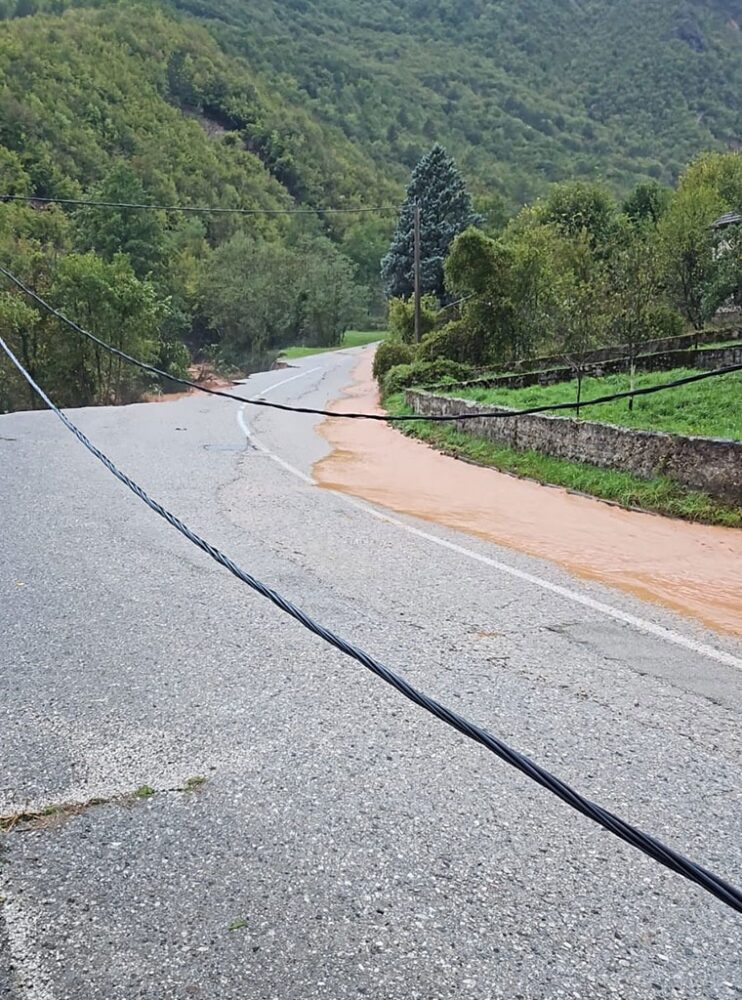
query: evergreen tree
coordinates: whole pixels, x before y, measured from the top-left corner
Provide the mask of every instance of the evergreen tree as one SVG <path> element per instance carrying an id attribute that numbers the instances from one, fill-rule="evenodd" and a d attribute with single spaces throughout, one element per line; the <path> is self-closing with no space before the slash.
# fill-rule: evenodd
<path id="1" fill-rule="evenodd" d="M 436 144 L 418 163 L 413 172 L 389 251 L 382 261 L 382 279 L 388 297 L 408 297 L 414 293 L 414 207 L 419 204 L 421 211 L 421 285 L 423 294 L 432 293 L 442 302 L 445 298 L 443 264 L 450 245 L 456 236 L 470 226 L 479 224 L 482 219 L 473 211 L 471 198 L 455 163 L 440 144 Z"/>

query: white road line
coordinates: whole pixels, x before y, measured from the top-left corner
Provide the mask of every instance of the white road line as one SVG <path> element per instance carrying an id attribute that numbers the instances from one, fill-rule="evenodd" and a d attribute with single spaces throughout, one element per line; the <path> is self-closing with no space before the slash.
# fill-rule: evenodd
<path id="1" fill-rule="evenodd" d="M 246 423 L 244 411 L 247 404 L 243 404 L 237 412 L 237 421 L 246 438 L 253 446 L 286 470 L 309 485 L 314 486 L 315 484 L 313 479 L 283 460 L 268 449 L 252 435 Z"/>
<path id="2" fill-rule="evenodd" d="M 295 375 L 291 376 L 276 383 L 267 388 L 254 398 L 258 399 L 268 395 L 277 389 L 289 383 L 313 373 L 322 370 L 322 366 L 316 366 L 308 370 L 304 370 Z"/>
<path id="3" fill-rule="evenodd" d="M 332 490 L 324 490 L 343 500 L 347 504 L 412 535 L 468 558 L 590 609 L 643 632 L 732 668 L 742 670 L 742 659 L 690 638 L 663 626 L 650 622 L 579 592 L 522 570 L 415 527 L 340 492 Z M 317 486 L 313 479 L 274 453 L 252 435 L 245 418 L 245 403 L 237 412 L 237 421 L 247 439 L 260 451 L 281 467 L 302 481 L 312 486 Z M 276 384 L 269 391 L 294 380 L 293 378 Z"/>

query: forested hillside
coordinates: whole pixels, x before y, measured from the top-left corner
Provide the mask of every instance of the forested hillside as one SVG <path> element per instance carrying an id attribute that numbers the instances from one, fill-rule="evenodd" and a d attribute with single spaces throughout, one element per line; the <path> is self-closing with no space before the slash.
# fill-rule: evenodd
<path id="1" fill-rule="evenodd" d="M 10 201 L 0 206 L 0 261 L 64 310 L 123 346 L 181 372 L 193 353 L 243 367 L 263 363 L 288 343 L 336 344 L 349 324 L 368 321 L 369 301 L 380 319 L 379 261 L 386 252 L 410 169 L 439 141 L 454 155 L 486 232 L 494 236 L 520 207 L 562 179 L 603 180 L 616 197 L 627 194 L 642 180 L 671 185 L 699 150 L 737 148 L 742 130 L 742 36 L 732 0 L 397 0 L 119 0 L 0 0 L 0 195 L 214 206 L 264 214 L 208 215 L 30 205 Z M 1 292 L 0 327 L 22 352 L 25 362 L 68 404 L 136 398 L 143 382 L 83 350 L 69 352 L 54 324 L 13 293 Z M 0 367 L 0 409 L 19 405 L 19 386 L 11 369 Z M 381 204 L 379 214 L 352 212 Z"/>
<path id="2" fill-rule="evenodd" d="M 248 55 L 251 63 L 271 76 L 283 98 L 300 95 L 318 119 L 336 124 L 376 162 L 390 165 L 399 180 L 435 139 L 443 142 L 476 185 L 521 203 L 549 181 L 601 173 L 612 186 L 625 189 L 644 176 L 672 183 L 685 163 L 700 149 L 738 144 L 742 135 L 742 12 L 735 0 L 445 0 L 280 0 L 175 0 L 180 8 L 203 17 L 224 46 Z"/>
<path id="3" fill-rule="evenodd" d="M 5 23 L 0 41 L 0 132 L 6 173 L 11 162 L 18 164 L 18 174 L 9 178 L 15 190 L 41 195 L 75 196 L 101 179 L 118 157 L 128 159 L 154 200 L 183 201 L 246 207 L 279 207 L 295 199 L 315 205 L 362 203 L 379 185 L 379 175 L 360 150 L 331 127 L 317 124 L 309 112 L 272 93 L 270 85 L 244 61 L 225 56 L 207 31 L 191 21 L 136 4 L 117 4 L 94 10 L 70 10 L 60 17 L 37 15 Z"/>
<path id="4" fill-rule="evenodd" d="M 671 184 L 698 150 L 736 146 L 742 133 L 742 14 L 733 0 L 432 0 L 173 0 L 188 22 L 177 29 L 213 68 L 206 74 L 212 86 L 200 95 L 181 89 L 181 101 L 201 97 L 234 128 L 251 127 L 255 147 L 298 197 L 355 197 L 361 182 L 376 190 L 382 176 L 400 186 L 419 156 L 438 139 L 454 154 L 478 193 L 502 193 L 511 207 L 536 195 L 552 180 L 600 175 L 620 191 L 650 177 Z M 161 26 L 150 40 L 148 22 L 159 7 L 97 1 L 107 14 L 97 22 L 107 41 L 118 40 L 126 58 L 131 44 L 134 74 L 145 59 L 144 76 L 163 93 L 163 74 L 181 41 Z M 69 0 L 0 0 L 0 13 L 7 17 L 69 6 Z M 102 53 L 101 47 L 90 49 L 83 32 L 68 79 L 83 80 L 89 73 L 82 64 Z M 197 19 L 225 53 L 247 59 L 239 70 L 192 30 Z M 37 13 L 23 40 L 39 52 L 46 28 Z M 163 34 L 170 34 L 170 51 L 162 51 Z"/>
<path id="5" fill-rule="evenodd" d="M 86 196 L 107 201 L 216 206 L 269 214 L 184 215 L 176 212 L 44 207 L 8 202 L 0 207 L 0 262 L 79 321 L 123 347 L 182 373 L 188 358 L 183 342 L 195 353 L 216 344 L 224 363 L 261 364 L 285 343 L 334 343 L 351 321 L 363 321 L 370 287 L 378 281 L 378 265 L 393 219 L 362 215 L 273 215 L 276 210 L 356 206 L 395 200 L 398 188 L 333 126 L 315 122 L 308 111 L 272 93 L 270 85 L 243 60 L 224 54 L 207 30 L 192 20 L 153 5 L 109 4 L 104 8 L 72 8 L 59 15 L 44 12 L 5 21 L 0 38 L 0 194 L 72 199 Z M 54 322 L 29 309 L 23 298 L 0 291 L 0 329 L 21 351 L 28 366 L 67 404 L 132 399 L 147 386 L 138 375 L 102 364 L 95 352 L 71 347 Z M 10 367 L 0 365 L 0 409 L 19 405 L 19 384 Z"/>

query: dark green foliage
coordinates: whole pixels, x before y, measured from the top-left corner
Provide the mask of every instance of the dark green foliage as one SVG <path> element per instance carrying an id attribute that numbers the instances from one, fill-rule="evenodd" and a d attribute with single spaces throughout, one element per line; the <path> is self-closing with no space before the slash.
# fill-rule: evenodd
<path id="1" fill-rule="evenodd" d="M 423 339 L 418 352 L 418 358 L 422 361 L 436 361 L 440 359 L 449 359 L 460 363 L 477 366 L 486 364 L 489 359 L 489 341 L 480 328 L 473 329 L 461 321 L 453 321 L 439 330 L 433 332 Z"/>
<path id="2" fill-rule="evenodd" d="M 742 133 L 739 98 L 742 87 L 742 34 L 729 24 L 739 6 L 727 0 L 582 0 L 572 3 L 556 0 L 522 3 L 503 0 L 452 3 L 447 0 L 318 0 L 291 4 L 275 0 L 178 0 L 179 8 L 197 13 L 229 49 L 248 55 L 251 65 L 270 78 L 275 93 L 293 103 L 299 97 L 318 117 L 361 147 L 399 183 L 432 142 L 441 141 L 482 191 L 499 191 L 513 206 L 533 199 L 548 183 L 578 177 L 589 180 L 599 175 L 624 195 L 642 179 L 674 183 L 683 164 L 705 148 L 732 148 Z"/>
<path id="3" fill-rule="evenodd" d="M 329 240 L 317 238 L 310 241 L 301 241 L 297 249 L 301 262 L 302 273 L 298 285 L 302 300 L 301 345 L 327 347 L 341 344 L 346 331 L 361 321 L 367 312 L 368 290 L 356 282 L 356 265 L 341 253 Z"/>
<path id="4" fill-rule="evenodd" d="M 202 308 L 223 358 L 233 364 L 251 366 L 271 352 L 288 345 L 329 346 L 339 344 L 343 334 L 354 322 L 363 308 L 363 290 L 353 283 L 354 267 L 327 239 L 303 239 L 294 247 L 237 234 L 214 252 L 201 286 Z"/>
<path id="5" fill-rule="evenodd" d="M 415 338 L 415 310 L 414 299 L 392 298 L 388 304 L 388 328 L 393 336 L 407 343 L 413 343 Z M 440 315 L 438 300 L 432 295 L 422 296 L 421 303 L 420 330 L 421 338 L 434 329 Z"/>
<path id="6" fill-rule="evenodd" d="M 414 361 L 408 364 L 402 364 L 390 369 L 382 380 L 383 395 L 390 395 L 412 386 L 421 387 L 431 386 L 447 382 L 463 381 L 472 376 L 473 370 L 470 365 L 459 364 L 453 361 L 445 359 L 440 359 L 431 362 L 423 361 Z"/>
<path id="7" fill-rule="evenodd" d="M 482 250 L 478 274 L 474 255 L 461 253 L 449 287 L 473 293 L 459 312 L 467 332 L 432 341 L 427 351 L 471 358 L 481 350 L 490 361 L 527 357 L 556 340 L 559 315 L 575 296 L 564 247 L 586 226 L 602 268 L 609 266 L 621 216 L 597 178 L 622 197 L 635 229 L 655 233 L 663 302 L 699 325 L 738 284 L 735 258 L 717 256 L 708 226 L 718 213 L 742 205 L 739 157 L 702 157 L 665 207 L 663 185 L 675 182 L 683 164 L 701 148 L 728 148 L 738 140 L 742 34 L 727 26 L 732 7 L 692 0 L 583 0 L 577 5 L 550 0 L 537 4 L 348 0 L 281 3 L 276 0 L 187 0 L 117 3 L 106 0 L 0 0 L 0 42 L 0 192 L 246 208 L 335 207 L 398 203 L 410 171 L 433 143 L 445 142 L 470 182 L 490 245 L 469 241 L 469 250 Z M 116 274 L 128 296 L 148 298 L 141 344 L 128 324 L 125 301 L 106 291 L 96 309 L 77 301 L 101 329 L 140 346 L 147 356 L 182 372 L 188 359 L 182 345 L 235 360 L 271 358 L 281 343 L 337 343 L 346 324 L 360 320 L 370 294 L 376 318 L 382 309 L 378 264 L 391 235 L 395 212 L 359 216 L 251 217 L 46 208 L 1 204 L 0 260 L 57 303 L 72 294 L 61 282 L 61 262 L 70 254 L 88 289 Z M 150 385 L 102 366 L 13 294 L 2 299 L 0 325 L 49 389 L 66 403 L 130 398 Z M 440 266 L 448 235 L 426 232 L 422 218 L 426 279 L 441 298 Z M 272 282 L 265 261 L 245 277 L 244 260 L 223 250 L 240 233 L 281 268 Z M 0 362 L 0 407 L 31 404 L 7 366 Z M 259 308 L 246 317 L 240 307 L 263 281 Z M 459 314 L 424 311 L 424 330 Z M 541 195 L 545 200 L 507 223 L 520 204 Z M 297 254 L 305 277 L 286 284 Z M 576 177 L 583 183 L 548 191 L 548 183 Z M 469 201 L 457 187 L 462 213 Z"/>
<path id="8" fill-rule="evenodd" d="M 615 232 L 617 207 L 611 195 L 602 185 L 577 181 L 573 181 L 554 186 L 544 201 L 538 204 L 536 210 L 539 221 L 544 225 L 553 225 L 563 236 L 576 237 L 583 231 L 587 233 L 593 246 L 601 247 L 608 243 Z"/>
<path id="9" fill-rule="evenodd" d="M 420 357 L 468 360 L 478 356 L 499 367 L 526 360 L 538 353 L 562 356 L 581 378 L 581 357 L 587 350 L 610 343 L 624 345 L 632 365 L 643 340 L 681 335 L 687 321 L 700 330 L 723 304 L 742 296 L 742 226 L 716 231 L 711 224 L 722 213 L 742 203 L 742 153 L 702 155 L 687 168 L 676 191 L 668 193 L 652 187 L 636 191 L 626 205 L 635 215 L 621 214 L 603 188 L 581 183 L 557 185 L 544 200 L 522 210 L 495 240 L 472 228 L 456 237 L 444 267 L 449 290 L 463 301 L 454 339 L 439 331 L 421 349 Z M 464 353 L 459 338 L 474 345 L 475 353 Z"/>
<path id="10" fill-rule="evenodd" d="M 727 154 L 705 154 L 694 161 L 683 174 L 676 193 L 660 222 L 658 231 L 668 290 L 674 302 L 696 329 L 700 329 L 710 320 L 729 294 L 733 294 L 737 283 L 735 272 L 740 251 L 738 233 L 718 232 L 711 226 L 719 216 L 731 210 L 738 211 L 742 203 L 742 152 Z"/>
<path id="11" fill-rule="evenodd" d="M 485 234 L 491 237 L 497 236 L 505 229 L 510 215 L 507 202 L 503 195 L 496 192 L 490 192 L 474 196 L 474 207 L 481 220 L 480 227 Z"/>
<path id="12" fill-rule="evenodd" d="M 481 220 L 473 211 L 472 202 L 457 167 L 441 145 L 437 144 L 418 163 L 413 171 L 390 248 L 382 263 L 382 277 L 388 298 L 408 298 L 414 293 L 414 218 L 416 205 L 420 207 L 421 287 L 423 294 L 433 294 L 441 303 L 445 297 L 443 265 L 451 243 L 458 234 Z"/>
<path id="13" fill-rule="evenodd" d="M 375 352 L 373 367 L 373 375 L 380 384 L 389 370 L 396 366 L 411 364 L 415 357 L 415 351 L 413 347 L 406 343 L 396 340 L 388 340 L 381 343 Z"/>
<path id="14" fill-rule="evenodd" d="M 164 238 L 164 213 L 125 209 L 97 208 L 84 208 L 79 211 L 77 222 L 79 240 L 85 249 L 91 249 L 107 260 L 112 260 L 117 253 L 125 253 L 129 258 L 136 274 L 141 278 L 153 272 L 159 264 Z M 118 162 L 100 183 L 92 191 L 90 196 L 97 200 L 130 204 L 147 203 L 147 195 L 141 181 L 128 164 Z"/>
<path id="15" fill-rule="evenodd" d="M 191 359 L 188 349 L 182 342 L 176 340 L 164 339 L 159 344 L 159 353 L 156 366 L 172 375 L 181 378 L 188 378 L 188 370 Z M 163 379 L 164 383 L 162 387 L 163 391 L 179 391 L 183 387 Z"/>
<path id="16" fill-rule="evenodd" d="M 634 225 L 651 225 L 656 227 L 668 206 L 672 196 L 672 189 L 661 185 L 655 180 L 638 184 L 623 204 L 623 212 Z"/>
<path id="17" fill-rule="evenodd" d="M 176 0 L 175 6 L 203 23 L 227 53 L 248 58 L 254 91 L 230 87 L 186 46 L 159 50 L 160 76 L 166 75 L 175 101 L 220 112 L 225 128 L 245 134 L 263 162 L 298 190 L 343 200 L 359 195 L 354 175 L 365 166 L 367 177 L 389 176 L 398 190 L 421 154 L 438 140 L 452 152 L 479 193 L 500 192 L 512 208 L 542 192 L 548 183 L 577 176 L 588 180 L 600 175 L 625 195 L 640 181 L 675 182 L 682 165 L 704 148 L 732 148 L 741 134 L 739 95 L 742 90 L 742 33 L 730 26 L 739 6 L 729 0 L 583 0 L 578 4 L 556 0 L 519 4 L 501 1 L 452 4 L 444 0 L 324 0 L 312 3 L 286 3 L 279 0 Z M 2 0 L 0 16 L 49 11 L 84 5 L 63 0 Z M 149 9 L 129 4 L 126 11 L 135 48 L 147 37 Z M 113 3 L 105 3 L 105 15 L 116 20 L 121 16 Z M 79 19 L 82 12 L 71 10 L 66 17 Z"/>
<path id="18" fill-rule="evenodd" d="M 736 248 L 732 245 L 718 261 L 718 265 L 712 278 L 705 289 L 702 304 L 703 314 L 707 317 L 712 317 L 717 310 L 725 306 L 738 310 L 742 309 L 742 256 L 738 244 Z"/>
<path id="19" fill-rule="evenodd" d="M 105 10 L 71 9 L 62 17 L 24 17 L 5 26 L 0 43 L 0 192 L 142 204 L 154 202 L 272 210 L 293 207 L 292 193 L 317 205 L 383 199 L 393 187 L 376 183 L 377 173 L 343 136 L 332 137 L 304 111 L 270 95 L 270 88 L 240 59 L 226 55 L 205 29 L 154 5 L 105 4 Z M 265 364 L 282 344 L 296 342 L 317 345 L 338 344 L 346 328 L 366 318 L 368 291 L 355 281 L 356 264 L 336 247 L 348 232 L 348 245 L 370 273 L 369 255 L 375 257 L 373 284 L 378 288 L 378 263 L 390 226 L 374 217 L 340 217 L 333 227 L 314 217 L 191 215 L 120 208 L 43 209 L 9 203 L 0 207 L 0 257 L 4 263 L 94 332 L 115 342 L 129 337 L 127 303 L 110 301 L 104 264 L 112 266 L 124 292 L 135 275 L 150 298 L 155 324 L 144 323 L 140 355 L 181 376 L 191 360 L 185 344 L 231 363 Z M 106 364 L 67 332 L 53 340 L 54 322 L 35 314 L 27 323 L 27 359 L 62 403 L 120 402 L 154 386 L 147 381 Z M 33 404 L 3 361 L 2 407 Z M 245 267 L 256 257 L 228 251 L 232 239 L 249 232 L 249 245 L 262 247 L 260 263 L 246 276 Z M 74 298 L 71 280 L 60 285 L 71 253 L 83 254 L 79 279 L 88 290 Z M 18 303 L 12 303 L 0 323 L 18 344 Z M 96 304 L 95 280 L 104 290 Z"/>
<path id="20" fill-rule="evenodd" d="M 497 365 L 516 362 L 533 355 L 541 348 L 553 341 L 563 291 L 565 269 L 562 263 L 568 242 L 552 227 L 539 224 L 533 219 L 533 213 L 525 212 L 531 224 L 516 225 L 497 240 L 490 239 L 476 229 L 470 229 L 456 238 L 446 264 L 446 279 L 452 292 L 463 300 L 461 325 L 469 334 L 474 345 L 481 345 L 481 354 Z"/>
<path id="21" fill-rule="evenodd" d="M 85 254 L 70 253 L 59 260 L 51 273 L 48 269 L 48 261 L 38 254 L 29 259 L 37 283 L 57 308 L 116 347 L 150 362 L 155 362 L 164 355 L 158 332 L 169 309 L 151 282 L 138 280 L 126 255 L 116 255 L 110 263 L 90 252 Z M 0 331 L 34 377 L 51 392 L 60 405 L 69 406 L 131 402 L 153 384 L 149 378 L 34 308 L 16 294 L 4 292 L 0 296 Z M 7 362 L 0 366 L 0 411 L 36 406 L 25 384 Z M 182 344 L 174 345 L 163 357 L 174 374 L 181 374 L 188 363 L 188 355 Z"/>
<path id="22" fill-rule="evenodd" d="M 127 255 L 117 254 L 109 264 L 91 251 L 85 254 L 68 254 L 56 266 L 50 294 L 56 306 L 82 326 L 95 331 L 100 338 L 145 361 L 154 362 L 159 354 L 158 330 L 168 305 L 159 298 L 153 283 L 137 279 Z M 57 369 L 54 376 L 67 385 L 66 400 L 75 405 L 133 401 L 148 383 L 148 376 L 66 328 L 58 329 L 58 334 L 50 346 L 50 354 Z"/>
<path id="23" fill-rule="evenodd" d="M 647 340 L 680 337 L 685 331 L 685 323 L 681 314 L 675 309 L 667 305 L 655 304 L 647 312 L 647 328 L 646 335 L 643 339 Z"/>
<path id="24" fill-rule="evenodd" d="M 369 312 L 374 321 L 383 324 L 386 305 L 380 280 L 380 262 L 388 247 L 393 222 L 389 216 L 363 215 L 356 219 L 350 216 L 351 221 L 342 234 L 341 250 L 356 266 L 356 280 L 370 291 Z"/>

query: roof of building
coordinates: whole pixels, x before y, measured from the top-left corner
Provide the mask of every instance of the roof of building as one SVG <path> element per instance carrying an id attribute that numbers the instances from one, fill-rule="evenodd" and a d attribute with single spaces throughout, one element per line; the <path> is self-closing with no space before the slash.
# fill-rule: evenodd
<path id="1" fill-rule="evenodd" d="M 725 228 L 731 225 L 734 225 L 742 223 L 742 213 L 736 212 L 729 212 L 719 218 L 712 224 L 712 228 L 717 229 Z"/>

